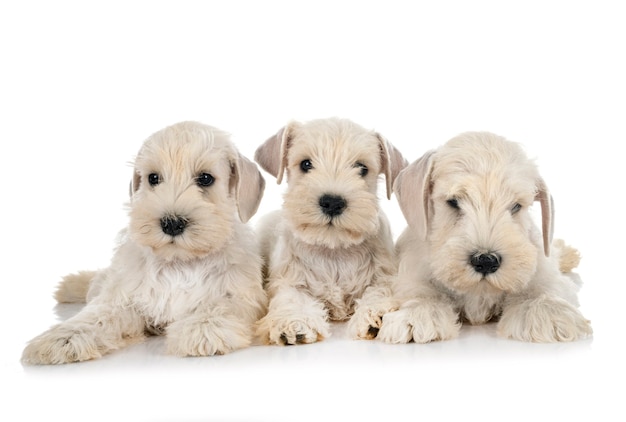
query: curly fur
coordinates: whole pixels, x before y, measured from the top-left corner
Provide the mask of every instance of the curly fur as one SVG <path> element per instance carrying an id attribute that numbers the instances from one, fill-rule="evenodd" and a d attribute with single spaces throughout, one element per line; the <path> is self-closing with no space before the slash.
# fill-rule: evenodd
<path id="1" fill-rule="evenodd" d="M 258 148 L 255 157 L 258 163 L 280 182 L 286 172 L 288 181 L 282 209 L 269 214 L 258 223 L 267 275 L 266 286 L 270 300 L 268 314 L 258 323 L 258 332 L 267 342 L 277 344 L 311 343 L 329 336 L 329 321 L 348 321 L 350 335 L 357 338 L 371 338 L 375 336 L 383 314 L 394 308 L 390 295 L 390 278 L 395 274 L 396 266 L 390 226 L 378 203 L 377 188 L 379 174 L 385 176 L 389 190 L 393 179 L 407 163 L 399 152 L 377 133 L 365 129 L 348 120 L 330 118 L 303 123 L 292 122 Z M 324 211 L 320 202 L 325 194 L 344 198 L 347 207 L 340 213 L 331 217 Z M 301 166 L 307 159 L 313 168 L 305 172 Z"/>
<path id="2" fill-rule="evenodd" d="M 27 364 L 57 364 L 89 360 L 144 339 L 147 334 L 166 334 L 167 353 L 179 356 L 203 356 L 227 353 L 251 345 L 254 333 L 254 324 L 266 311 L 267 297 L 262 286 L 262 262 L 253 232 L 245 223 L 255 213 L 263 193 L 264 181 L 256 165 L 238 153 L 227 134 L 215 128 L 194 122 L 182 122 L 159 131 L 146 140 L 136 157 L 131 188 L 130 218 L 109 267 L 97 272 L 83 272 L 66 276 L 55 294 L 57 300 L 75 302 L 87 299 L 87 305 L 75 316 L 57 325 L 30 341 L 23 353 L 22 361 Z M 163 226 L 163 217 L 183 218 L 187 225 L 181 233 L 169 234 Z M 201 174 L 210 174 L 215 180 L 208 187 L 198 183 Z"/>
<path id="3" fill-rule="evenodd" d="M 437 150 L 429 152 L 401 172 L 394 187 L 401 208 L 409 224 L 398 240 L 399 272 L 393 292 L 401 303 L 400 310 L 384 315 L 378 338 L 389 343 L 413 341 L 420 343 L 454 338 L 458 335 L 462 322 L 481 324 L 491 321 L 498 321 L 497 331 L 500 336 L 525 341 L 541 342 L 570 341 L 586 337 L 592 333 L 590 323 L 578 310 L 577 292 L 579 287 L 574 274 L 566 274 L 578 264 L 578 252 L 560 240 L 552 242 L 554 214 L 552 198 L 533 161 L 528 159 L 519 145 L 493 134 L 484 132 L 469 132 L 454 138 Z M 482 271 L 472 263 L 472 258 L 487 255 L 498 258 L 494 271 Z M 541 204 L 542 224 L 539 230 L 529 210 L 535 200 Z"/>

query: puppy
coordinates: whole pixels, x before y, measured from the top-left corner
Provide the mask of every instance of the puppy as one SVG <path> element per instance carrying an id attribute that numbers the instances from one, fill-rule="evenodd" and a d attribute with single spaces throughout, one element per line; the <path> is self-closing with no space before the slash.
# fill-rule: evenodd
<path id="1" fill-rule="evenodd" d="M 269 214 L 258 223 L 262 254 L 265 260 L 266 286 L 270 299 L 268 313 L 258 323 L 258 334 L 271 344 L 313 343 L 329 335 L 329 321 L 343 321 L 350 318 L 348 328 L 351 336 L 358 338 L 374 338 L 380 326 L 381 316 L 392 309 L 390 299 L 390 278 L 397 272 L 390 224 L 379 206 L 377 194 L 378 176 L 384 173 L 389 197 L 393 179 L 407 163 L 399 151 L 377 133 L 367 130 L 348 120 L 331 118 L 311 121 L 306 123 L 293 122 L 278 131 L 256 150 L 255 159 L 261 167 L 281 182 L 286 172 L 288 182 L 282 209 Z"/>
<path id="2" fill-rule="evenodd" d="M 108 268 L 98 272 L 84 272 L 66 277 L 56 294 L 59 301 L 81 301 L 87 293 L 88 303 L 77 315 L 57 325 L 30 341 L 23 353 L 22 361 L 27 364 L 57 364 L 90 360 L 143 339 L 147 333 L 166 334 L 167 353 L 179 356 L 203 356 L 227 353 L 250 345 L 254 334 L 254 324 L 265 312 L 268 300 L 262 285 L 262 263 L 252 231 L 245 223 L 256 211 L 264 191 L 264 181 L 256 165 L 238 152 L 226 133 L 212 127 L 193 122 L 183 122 L 168 127 L 154 134 L 145 141 L 136 158 L 131 186 L 129 222 Z"/>
<path id="3" fill-rule="evenodd" d="M 397 241 L 399 269 L 395 293 L 401 304 L 400 310 L 384 315 L 378 338 L 388 343 L 425 342 L 450 339 L 458 335 L 462 320 L 472 324 L 480 324 L 499 319 L 496 332 L 502 337 L 531 342 L 548 342 L 571 341 L 591 335 L 592 331 L 589 321 L 578 310 L 577 294 L 578 290 L 575 274 L 562 274 L 577 266 L 579 257 L 577 251 L 560 241 L 551 242 L 554 222 L 552 198 L 534 163 L 527 158 L 519 145 L 491 133 L 469 132 L 454 138 L 438 149 L 427 153 L 400 173 L 394 186 L 399 205 L 409 225 Z M 529 209 L 536 200 L 541 204 L 542 230 L 535 225 Z"/>

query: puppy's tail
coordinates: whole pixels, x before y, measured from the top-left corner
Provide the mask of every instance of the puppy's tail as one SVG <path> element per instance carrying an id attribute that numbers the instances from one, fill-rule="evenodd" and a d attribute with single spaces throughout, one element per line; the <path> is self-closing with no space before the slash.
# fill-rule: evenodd
<path id="1" fill-rule="evenodd" d="M 558 256 L 559 268 L 562 273 L 568 273 L 577 268 L 580 262 L 581 258 L 579 251 L 575 248 L 571 246 L 566 244 L 563 239 L 555 239 L 553 242 L 553 249 L 557 252 Z"/>
<path id="2" fill-rule="evenodd" d="M 60 303 L 85 303 L 86 301 L 87 295 L 91 282 L 97 273 L 97 271 L 80 271 L 76 273 L 69 274 L 63 277 L 54 294 L 54 298 Z"/>

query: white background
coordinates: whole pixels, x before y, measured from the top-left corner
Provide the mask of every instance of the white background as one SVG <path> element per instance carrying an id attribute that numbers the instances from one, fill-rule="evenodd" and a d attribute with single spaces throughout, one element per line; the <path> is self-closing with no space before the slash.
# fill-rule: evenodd
<path id="1" fill-rule="evenodd" d="M 595 1 L 453 2 L 343 1 L 283 2 L 267 1 L 177 2 L 1 2 L 0 9 L 0 154 L 2 269 L 0 375 L 2 420 L 141 421 L 459 420 L 624 420 L 624 278 L 622 274 L 624 231 L 623 145 L 626 137 L 626 24 L 620 2 Z M 443 343 L 397 345 L 348 340 L 340 324 L 330 338 L 316 345 L 285 347 L 254 347 L 221 357 L 182 359 L 165 356 L 161 337 L 110 355 L 98 361 L 54 367 L 23 368 L 18 359 L 26 342 L 75 309 L 56 308 L 51 295 L 62 274 L 80 270 L 107 266 L 117 231 L 127 223 L 125 207 L 133 157 L 146 137 L 165 126 L 183 120 L 198 120 L 229 131 L 241 151 L 251 158 L 257 146 L 291 119 L 304 120 L 334 116 L 349 118 L 389 139 L 411 161 L 464 130 L 489 130 L 522 143 L 536 161 L 556 200 L 556 235 L 579 248 L 584 258 L 578 270 L 585 284 L 580 294 L 582 312 L 593 322 L 594 338 L 570 344 L 527 344 L 496 338 L 493 327 L 464 327 L 459 339 Z M 268 175 L 265 198 L 257 216 L 280 205 L 282 188 Z M 394 198 L 387 202 L 381 189 L 380 197 L 397 237 L 405 225 Z"/>

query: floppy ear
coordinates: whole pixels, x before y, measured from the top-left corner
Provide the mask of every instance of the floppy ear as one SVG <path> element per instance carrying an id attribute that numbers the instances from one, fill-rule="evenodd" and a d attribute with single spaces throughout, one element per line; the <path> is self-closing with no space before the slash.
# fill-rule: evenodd
<path id="1" fill-rule="evenodd" d="M 141 177 L 139 173 L 136 169 L 133 169 L 133 176 L 130 183 L 129 190 L 129 195 L 132 201 L 132 199 L 133 195 L 137 192 L 140 186 Z"/>
<path id="2" fill-rule="evenodd" d="M 554 229 L 554 202 L 543 179 L 539 177 L 537 185 L 538 190 L 534 201 L 539 201 L 541 208 L 542 231 L 544 252 L 545 256 L 548 257 L 550 253 L 550 246 L 552 241 Z"/>
<path id="3" fill-rule="evenodd" d="M 380 134 L 376 133 L 376 137 L 378 138 L 380 147 L 382 164 L 380 172 L 385 174 L 387 191 L 387 198 L 390 199 L 393 191 L 392 187 L 394 181 L 402 169 L 408 165 L 408 161 L 404 158 L 398 149 L 396 148 L 383 137 Z"/>
<path id="4" fill-rule="evenodd" d="M 433 155 L 434 151 L 429 151 L 420 158 L 402 170 L 395 180 L 393 188 L 398 200 L 399 205 L 403 214 L 409 225 L 418 235 L 420 239 L 425 240 L 427 235 L 429 222 L 431 183 L 431 175 L 433 163 Z"/>
<path id="5" fill-rule="evenodd" d="M 291 144 L 291 134 L 292 124 L 289 124 L 282 128 L 273 136 L 268 139 L 260 146 L 257 149 L 254 157 L 256 162 L 266 171 L 274 176 L 277 180 L 277 184 L 281 183 L 285 169 L 287 165 L 287 156 L 288 150 Z"/>
<path id="6" fill-rule="evenodd" d="M 265 182 L 256 164 L 249 160 L 238 152 L 237 158 L 231 161 L 231 173 L 230 186 L 231 194 L 235 194 L 239 216 L 242 222 L 247 222 L 257 211 L 263 195 L 265 186 Z"/>

